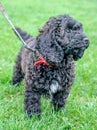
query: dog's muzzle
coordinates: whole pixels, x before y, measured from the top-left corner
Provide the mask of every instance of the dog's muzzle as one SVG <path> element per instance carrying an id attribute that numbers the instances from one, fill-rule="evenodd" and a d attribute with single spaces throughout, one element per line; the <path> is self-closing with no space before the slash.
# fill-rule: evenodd
<path id="1" fill-rule="evenodd" d="M 83 42 L 82 46 L 78 46 L 80 47 L 76 49 L 76 47 L 73 51 L 73 57 L 75 61 L 76 61 L 81 58 L 84 54 L 85 49 L 87 49 L 89 45 L 89 39 L 87 37 L 83 39 L 82 44 Z"/>

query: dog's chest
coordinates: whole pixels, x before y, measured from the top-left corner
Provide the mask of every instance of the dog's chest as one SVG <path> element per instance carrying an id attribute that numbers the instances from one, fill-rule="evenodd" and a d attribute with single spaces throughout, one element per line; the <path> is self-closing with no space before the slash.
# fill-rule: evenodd
<path id="1" fill-rule="evenodd" d="M 66 71 L 65 67 L 61 68 L 49 67 L 42 66 L 41 68 L 41 66 L 37 66 L 36 72 L 35 75 L 37 76 L 35 76 L 37 80 L 36 82 L 38 82 L 38 83 L 37 87 L 50 91 L 51 93 L 55 93 L 63 89 L 64 84 L 66 79 Z"/>
<path id="2" fill-rule="evenodd" d="M 62 87 L 57 80 L 52 80 L 49 88 L 50 88 L 50 92 L 53 93 L 55 93 L 63 89 L 62 88 Z"/>

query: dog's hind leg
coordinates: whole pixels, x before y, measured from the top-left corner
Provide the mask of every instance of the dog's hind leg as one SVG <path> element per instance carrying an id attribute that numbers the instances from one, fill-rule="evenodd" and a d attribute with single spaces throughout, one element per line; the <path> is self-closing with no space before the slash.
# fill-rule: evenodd
<path id="1" fill-rule="evenodd" d="M 19 85 L 19 84 L 24 77 L 24 75 L 22 71 L 21 64 L 21 49 L 17 56 L 15 62 L 14 71 L 13 69 L 13 74 L 11 82 L 12 85 Z"/>

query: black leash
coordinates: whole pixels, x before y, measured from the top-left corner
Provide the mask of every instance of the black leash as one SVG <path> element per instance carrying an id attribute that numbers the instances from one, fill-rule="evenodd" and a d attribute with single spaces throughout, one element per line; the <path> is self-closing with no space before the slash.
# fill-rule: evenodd
<path id="1" fill-rule="evenodd" d="M 0 4 L 0 10 L 6 19 L 7 21 L 10 25 L 12 29 L 13 31 L 14 29 L 14 31 L 17 35 L 18 37 L 21 41 L 24 47 L 33 52 L 34 53 L 36 52 L 30 48 L 23 39 L 19 33 L 16 29 L 9 17 L 1 3 Z"/>

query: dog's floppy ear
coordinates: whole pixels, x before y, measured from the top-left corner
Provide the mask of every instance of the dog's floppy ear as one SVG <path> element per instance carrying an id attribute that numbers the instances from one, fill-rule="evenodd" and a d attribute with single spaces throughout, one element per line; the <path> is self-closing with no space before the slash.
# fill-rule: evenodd
<path id="1" fill-rule="evenodd" d="M 59 44 L 57 43 L 56 36 L 56 30 L 58 25 L 57 21 L 55 17 L 51 17 L 44 25 L 40 30 L 40 34 L 37 36 L 36 41 L 36 48 L 43 57 L 49 62 L 55 63 L 59 63 L 63 60 L 64 56 L 63 50 Z"/>
<path id="2" fill-rule="evenodd" d="M 39 52 L 48 62 L 55 63 L 60 63 L 63 59 L 64 56 L 63 51 L 61 47 L 61 46 L 58 45 L 57 41 L 54 41 L 56 40 L 51 37 L 53 37 L 51 33 L 49 32 L 45 34 L 45 33 L 39 35 L 36 39 L 36 48 Z"/>

